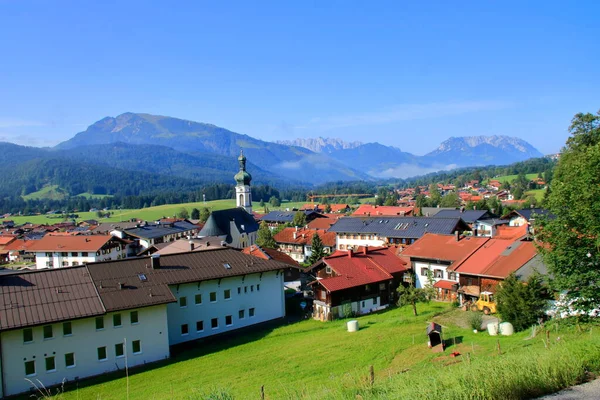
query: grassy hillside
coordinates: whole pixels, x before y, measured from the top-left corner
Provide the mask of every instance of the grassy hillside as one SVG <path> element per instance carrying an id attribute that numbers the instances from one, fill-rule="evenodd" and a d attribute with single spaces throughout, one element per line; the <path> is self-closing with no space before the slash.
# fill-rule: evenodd
<path id="1" fill-rule="evenodd" d="M 27 195 L 21 196 L 25 201 L 30 200 L 48 199 L 55 200 L 62 200 L 68 197 L 68 193 L 57 185 L 48 185 L 35 192 L 30 193 Z"/>
<path id="2" fill-rule="evenodd" d="M 503 182 L 513 183 L 511 182 L 516 179 L 517 179 L 518 175 L 503 175 L 505 176 L 501 176 L 493 178 L 493 179 L 497 180 L 502 183 Z M 530 180 L 534 179 L 538 177 L 538 173 L 531 173 L 525 175 L 528 180 Z"/>
<path id="3" fill-rule="evenodd" d="M 410 307 L 389 310 L 381 313 L 357 318 L 361 329 L 354 333 L 346 332 L 346 320 L 325 323 L 308 320 L 289 325 L 191 345 L 168 361 L 162 362 L 144 370 L 131 371 L 129 379 L 130 399 L 198 399 L 203 398 L 236 399 L 259 398 L 260 386 L 265 385 L 266 399 L 284 398 L 320 399 L 327 398 L 415 398 L 442 399 L 476 398 L 483 399 L 502 398 L 506 399 L 529 398 L 556 390 L 576 383 L 585 376 L 585 371 L 598 371 L 600 367 L 600 333 L 598 328 L 580 333 L 573 327 L 560 328 L 551 326 L 551 342 L 546 349 L 543 334 L 530 340 L 530 331 L 507 337 L 492 337 L 483 332 L 475 333 L 463 325 L 469 313 L 449 308 L 448 304 L 433 303 L 419 306 L 421 316 L 413 317 Z M 107 400 L 125 398 L 127 381 L 122 370 L 107 376 L 79 383 L 77 388 L 67 387 L 67 392 L 57 397 L 65 400 L 95 398 Z M 449 345 L 445 353 L 435 353 L 427 347 L 426 326 L 432 319 L 444 325 L 444 336 Z M 369 385 L 368 372 L 372 364 L 375 372 L 374 386 Z M 459 357 L 451 357 L 452 352 L 460 353 Z"/>

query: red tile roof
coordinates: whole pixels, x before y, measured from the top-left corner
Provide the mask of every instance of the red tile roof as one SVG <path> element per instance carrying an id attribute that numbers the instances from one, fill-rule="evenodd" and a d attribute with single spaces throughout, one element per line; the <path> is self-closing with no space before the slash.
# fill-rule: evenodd
<path id="1" fill-rule="evenodd" d="M 0 236 L 0 245 L 7 245 L 12 242 L 16 239 L 15 236 Z"/>
<path id="2" fill-rule="evenodd" d="M 110 235 L 98 235 L 76 236 L 51 236 L 47 235 L 37 241 L 29 247 L 28 251 L 32 252 L 55 251 L 59 252 L 82 251 L 95 252 L 102 248 L 109 240 L 121 240 Z"/>
<path id="3" fill-rule="evenodd" d="M 318 218 L 308 223 L 308 228 L 311 229 L 317 229 L 326 230 L 330 228 L 337 220 L 337 218 Z"/>
<path id="4" fill-rule="evenodd" d="M 274 238 L 277 243 L 291 244 L 308 245 L 312 244 L 312 238 L 315 233 L 320 237 L 324 245 L 330 247 L 334 247 L 336 243 L 336 232 L 326 232 L 325 230 L 307 229 L 305 228 L 296 230 L 296 228 L 289 227 L 284 229 L 275 235 Z"/>
<path id="5" fill-rule="evenodd" d="M 490 238 L 482 237 L 462 237 L 457 241 L 455 235 L 449 235 L 426 233 L 425 235 L 403 250 L 401 254 L 405 257 L 428 259 L 449 261 L 453 263 L 462 260 L 470 255 L 487 242 Z"/>
<path id="6" fill-rule="evenodd" d="M 365 204 L 358 207 L 351 216 L 360 216 L 369 215 L 374 216 L 378 215 L 389 216 L 412 216 L 414 207 L 385 206 L 376 206 Z"/>
<path id="7" fill-rule="evenodd" d="M 287 264 L 297 267 L 299 267 L 299 263 L 288 255 L 284 253 L 274 249 L 262 248 L 257 245 L 253 245 L 243 249 L 242 253 L 255 256 L 262 259 L 269 260 L 271 259 Z"/>
<path id="8" fill-rule="evenodd" d="M 524 225 L 518 227 L 514 227 L 505 225 L 500 225 L 496 228 L 496 232 L 494 237 L 495 239 L 514 240 L 521 238 L 527 234 L 528 226 Z"/>
<path id="9" fill-rule="evenodd" d="M 506 278 L 510 273 L 519 269 L 536 255 L 537 251 L 533 242 L 528 242 L 520 241 L 512 242 L 500 239 L 491 239 L 470 257 L 461 263 L 456 265 L 453 269 L 461 274 L 485 276 L 500 278 Z"/>
<path id="10" fill-rule="evenodd" d="M 13 251 L 28 250 L 31 246 L 37 242 L 37 240 L 29 240 L 17 239 L 4 247 L 4 250 Z"/>
<path id="11" fill-rule="evenodd" d="M 349 258 L 348 252 L 342 251 L 337 251 L 332 255 L 323 259 L 325 263 L 338 275 L 334 277 L 321 279 L 317 281 L 329 291 L 333 291 L 342 290 L 358 286 L 376 283 L 392 279 L 394 273 L 403 273 L 409 269 L 404 260 L 398 257 L 394 254 L 394 249 L 388 248 L 380 248 L 368 249 L 367 254 L 363 253 L 362 247 Z"/>
<path id="12" fill-rule="evenodd" d="M 453 290 L 457 289 L 458 285 L 458 282 L 451 281 L 445 280 L 439 280 L 432 286 L 435 288 L 440 288 L 449 290 Z"/>

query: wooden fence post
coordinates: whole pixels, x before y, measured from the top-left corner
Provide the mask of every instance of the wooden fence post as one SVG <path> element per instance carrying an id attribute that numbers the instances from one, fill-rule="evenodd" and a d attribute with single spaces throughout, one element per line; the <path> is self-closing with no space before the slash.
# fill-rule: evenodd
<path id="1" fill-rule="evenodd" d="M 262 385 L 260 391 L 261 400 L 264 400 L 265 399 L 264 386 L 265 385 Z"/>
<path id="2" fill-rule="evenodd" d="M 372 364 L 370 367 L 370 386 L 373 387 L 374 385 L 374 378 L 375 380 L 374 372 L 374 368 Z"/>

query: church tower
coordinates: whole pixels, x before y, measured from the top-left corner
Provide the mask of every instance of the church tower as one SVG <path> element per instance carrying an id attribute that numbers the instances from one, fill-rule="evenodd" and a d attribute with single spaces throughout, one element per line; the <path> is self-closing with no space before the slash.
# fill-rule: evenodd
<path id="1" fill-rule="evenodd" d="M 242 150 L 238 159 L 240 170 L 234 177 L 237 183 L 236 188 L 236 206 L 244 208 L 248 213 L 252 213 L 252 204 L 250 183 L 252 178 L 250 174 L 246 170 L 246 158 L 243 154 Z"/>

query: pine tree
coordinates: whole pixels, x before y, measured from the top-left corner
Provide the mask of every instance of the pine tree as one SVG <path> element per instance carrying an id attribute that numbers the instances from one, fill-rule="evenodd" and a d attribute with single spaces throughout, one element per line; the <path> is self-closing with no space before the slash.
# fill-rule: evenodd
<path id="1" fill-rule="evenodd" d="M 256 244 L 261 247 L 264 248 L 277 249 L 278 246 L 273 237 L 273 235 L 269 227 L 264 220 L 260 225 L 259 229 L 257 233 L 257 237 Z"/>
<path id="2" fill-rule="evenodd" d="M 308 260 L 308 262 L 311 266 L 313 264 L 325 256 L 324 246 L 322 241 L 318 233 L 314 233 L 311 240 L 311 255 Z"/>

